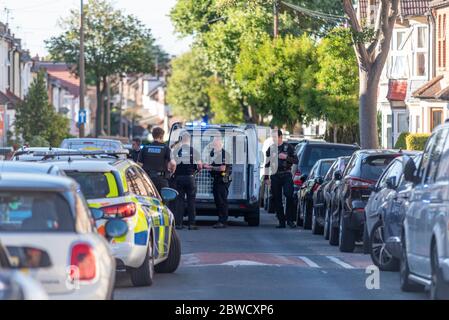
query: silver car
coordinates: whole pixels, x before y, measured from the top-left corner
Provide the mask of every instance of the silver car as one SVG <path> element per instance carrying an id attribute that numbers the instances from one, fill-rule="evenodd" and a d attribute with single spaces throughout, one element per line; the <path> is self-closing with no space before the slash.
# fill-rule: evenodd
<path id="1" fill-rule="evenodd" d="M 449 171 L 449 125 L 446 124 L 437 128 L 427 143 L 421 163 L 417 169 L 414 160 L 408 161 L 404 170 L 404 178 L 408 181 L 413 183 L 414 187 L 410 195 L 409 206 L 404 220 L 403 237 L 403 251 L 400 270 L 401 287 L 403 291 L 408 291 L 430 287 L 431 299 L 449 299 Z"/>

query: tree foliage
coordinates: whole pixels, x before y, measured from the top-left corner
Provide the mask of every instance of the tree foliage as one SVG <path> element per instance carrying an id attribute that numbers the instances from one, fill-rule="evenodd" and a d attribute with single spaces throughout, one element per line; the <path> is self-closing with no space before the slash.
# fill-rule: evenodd
<path id="1" fill-rule="evenodd" d="M 238 124 L 244 122 L 244 118 L 242 113 L 241 106 L 236 96 L 233 95 L 233 91 L 228 88 L 220 79 L 216 78 L 211 78 L 209 84 L 207 91 L 209 97 L 211 109 L 211 113 L 213 117 L 213 123 L 231 123 Z"/>
<path id="2" fill-rule="evenodd" d="M 44 144 L 39 146 L 45 146 L 48 144 L 52 146 L 59 146 L 63 139 L 69 137 L 69 120 L 62 115 L 57 113 L 54 107 L 49 104 L 44 72 L 40 72 L 37 77 L 31 85 L 28 93 L 23 102 L 17 107 L 15 123 L 16 136 L 21 137 L 26 142 L 38 141 Z"/>
<path id="3" fill-rule="evenodd" d="M 97 88 L 97 102 L 100 107 L 105 89 L 103 84 L 108 76 L 121 73 L 131 73 L 136 72 L 149 73 L 154 71 L 156 56 L 163 58 L 165 56 L 160 48 L 156 46 L 150 29 L 146 28 L 143 23 L 134 16 L 125 14 L 121 11 L 115 9 L 107 0 L 89 0 L 85 7 L 85 58 L 87 79 L 92 79 Z M 79 65 L 80 40 L 80 14 L 78 10 L 72 10 L 67 18 L 62 20 L 60 24 L 63 29 L 63 33 L 46 41 L 47 48 L 53 58 L 75 65 Z M 97 124 L 96 133 L 101 134 L 103 124 L 98 121 L 102 116 L 103 108 L 97 108 Z"/>

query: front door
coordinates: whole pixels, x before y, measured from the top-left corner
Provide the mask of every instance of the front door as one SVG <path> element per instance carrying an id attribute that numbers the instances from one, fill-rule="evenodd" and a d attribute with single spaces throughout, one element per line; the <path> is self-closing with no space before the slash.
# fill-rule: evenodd
<path id="1" fill-rule="evenodd" d="M 408 114 L 406 110 L 402 110 L 398 111 L 394 111 L 393 113 L 394 117 L 393 132 L 393 141 L 392 148 L 395 145 L 400 135 L 405 132 L 409 132 L 409 118 Z"/>

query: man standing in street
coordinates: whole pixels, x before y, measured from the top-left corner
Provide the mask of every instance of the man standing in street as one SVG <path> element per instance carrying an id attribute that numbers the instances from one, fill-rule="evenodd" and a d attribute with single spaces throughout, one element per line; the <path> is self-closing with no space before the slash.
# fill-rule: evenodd
<path id="1" fill-rule="evenodd" d="M 200 154 L 191 144 L 190 134 L 188 132 L 184 132 L 181 136 L 181 143 L 174 147 L 173 153 L 176 158 L 176 162 L 177 166 L 174 175 L 174 184 L 179 194 L 179 198 L 177 202 L 178 206 L 175 217 L 176 225 L 176 229 L 183 229 L 183 218 L 186 205 L 187 205 L 188 217 L 188 226 L 189 230 L 198 230 L 196 223 L 196 187 L 195 174 L 203 168 L 202 164 Z"/>
<path id="2" fill-rule="evenodd" d="M 213 192 L 215 204 L 219 215 L 219 222 L 213 227 L 216 229 L 221 229 L 226 228 L 228 220 L 228 203 L 229 187 L 231 183 L 232 165 L 232 160 L 230 154 L 224 150 L 223 142 L 221 137 L 215 137 L 213 144 L 213 148 L 210 154 L 210 164 L 205 165 L 205 168 L 211 170 L 211 175 L 213 179 Z"/>
<path id="3" fill-rule="evenodd" d="M 159 193 L 161 193 L 161 189 L 169 187 L 169 172 L 173 172 L 176 167 L 175 161 L 171 159 L 171 150 L 164 142 L 164 137 L 165 133 L 163 129 L 157 127 L 153 129 L 152 134 L 154 142 L 144 147 L 139 154 L 137 162 L 142 166 L 145 171 L 149 176 L 155 185 Z"/>
<path id="4" fill-rule="evenodd" d="M 271 186 L 275 208 L 279 222 L 279 226 L 276 228 L 286 228 L 286 220 L 289 227 L 294 228 L 296 227 L 294 210 L 294 195 L 293 182 L 291 168 L 293 164 L 298 164 L 299 160 L 294 151 L 294 149 L 290 144 L 283 142 L 283 134 L 281 130 L 277 130 L 277 136 L 273 135 L 273 145 L 266 151 L 266 173 L 265 178 L 266 184 Z M 284 195 L 286 199 L 286 213 L 285 213 L 282 199 L 282 195 Z"/>
<path id="5" fill-rule="evenodd" d="M 134 138 L 132 141 L 132 150 L 130 154 L 131 159 L 135 162 L 138 162 L 138 158 L 141 151 L 141 147 L 142 141 L 138 138 Z"/>

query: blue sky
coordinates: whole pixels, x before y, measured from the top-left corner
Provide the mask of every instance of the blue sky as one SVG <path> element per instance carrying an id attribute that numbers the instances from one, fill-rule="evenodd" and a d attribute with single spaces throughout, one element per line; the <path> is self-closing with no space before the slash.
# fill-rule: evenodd
<path id="1" fill-rule="evenodd" d="M 23 39 L 24 46 L 31 51 L 32 55 L 38 54 L 43 57 L 47 52 L 44 45 L 44 40 L 59 33 L 57 22 L 60 17 L 67 16 L 69 9 L 79 7 L 80 0 L 0 0 L 0 21 L 5 23 L 8 19 L 12 30 L 18 37 Z M 179 39 L 174 33 L 174 29 L 168 16 L 168 14 L 176 2 L 176 0 L 113 0 L 115 7 L 123 9 L 128 13 L 138 16 L 148 27 L 152 29 L 154 36 L 162 47 L 171 54 L 177 55 L 188 50 L 190 43 L 190 39 Z"/>

